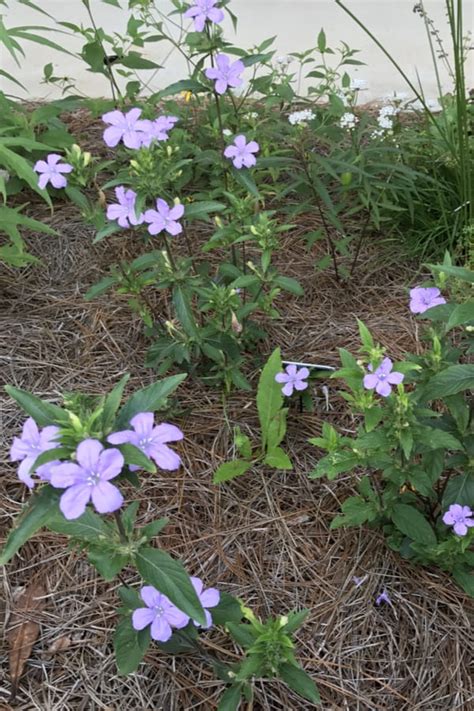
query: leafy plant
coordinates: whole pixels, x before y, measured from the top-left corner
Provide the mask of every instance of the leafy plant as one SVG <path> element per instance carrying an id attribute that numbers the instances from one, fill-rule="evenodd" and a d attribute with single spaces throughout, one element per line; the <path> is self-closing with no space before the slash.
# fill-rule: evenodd
<path id="1" fill-rule="evenodd" d="M 361 469 L 364 475 L 356 477 L 357 494 L 348 498 L 342 505 L 342 513 L 333 520 L 332 527 L 367 524 L 383 528 L 389 546 L 411 561 L 427 565 L 435 565 L 451 573 L 458 584 L 470 595 L 474 595 L 474 522 L 471 517 L 474 500 L 473 441 L 473 409 L 468 394 L 474 386 L 474 367 L 463 358 L 473 352 L 474 301 L 467 285 L 473 285 L 474 275 L 470 270 L 453 267 L 448 255 L 443 266 L 433 267 L 439 288 L 444 288 L 451 274 L 461 290 L 462 300 L 447 303 L 437 288 L 417 288 L 411 291 L 411 309 L 431 322 L 426 337 L 431 346 L 420 356 L 409 355 L 402 363 L 392 364 L 363 323 L 359 324 L 362 345 L 358 359 L 344 349 L 339 350 L 343 367 L 332 376 L 341 378 L 349 390 L 342 393 L 354 413 L 363 418 L 356 437 L 340 436 L 332 426 L 324 423 L 322 436 L 309 441 L 327 454 L 319 460 L 310 477 L 334 479 L 341 473 Z M 454 535 L 447 526 L 454 525 Z"/>
<path id="2" fill-rule="evenodd" d="M 243 433 L 240 428 L 236 428 L 234 438 L 234 445 L 242 458 L 227 462 L 219 466 L 214 475 L 213 483 L 221 483 L 235 478 L 245 473 L 252 467 L 260 463 L 281 470 L 289 470 L 293 468 L 290 460 L 284 449 L 280 446 L 286 434 L 286 421 L 288 409 L 284 405 L 284 400 L 281 390 L 281 386 L 275 380 L 275 376 L 282 371 L 281 350 L 277 348 L 270 357 L 263 369 L 259 380 L 256 400 L 261 432 L 261 443 L 256 452 L 249 437 Z"/>

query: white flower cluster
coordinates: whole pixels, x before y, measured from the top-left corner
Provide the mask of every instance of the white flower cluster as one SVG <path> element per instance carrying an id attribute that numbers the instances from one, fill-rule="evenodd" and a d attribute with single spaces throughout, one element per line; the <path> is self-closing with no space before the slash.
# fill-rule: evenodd
<path id="1" fill-rule="evenodd" d="M 347 112 L 343 114 L 340 120 L 340 127 L 344 129 L 349 129 L 351 130 L 355 128 L 359 120 L 357 116 L 351 112 Z"/>
<path id="2" fill-rule="evenodd" d="M 288 120 L 291 125 L 300 125 L 315 118 L 315 114 L 311 110 L 308 109 L 304 110 L 291 113 L 288 117 Z"/>
<path id="3" fill-rule="evenodd" d="M 399 113 L 399 109 L 391 105 L 386 105 L 381 107 L 377 120 L 380 128 L 386 130 L 392 130 L 394 117 Z"/>

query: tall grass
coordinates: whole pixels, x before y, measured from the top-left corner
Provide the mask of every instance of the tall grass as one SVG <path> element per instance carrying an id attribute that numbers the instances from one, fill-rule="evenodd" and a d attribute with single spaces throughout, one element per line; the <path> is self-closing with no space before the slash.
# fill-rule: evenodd
<path id="1" fill-rule="evenodd" d="M 410 79 L 396 58 L 359 18 L 340 0 L 335 0 L 336 4 L 364 31 L 390 61 L 421 104 L 427 123 L 427 130 L 423 138 L 423 146 L 420 153 L 420 140 L 413 135 L 414 155 L 420 157 L 422 171 L 426 176 L 425 184 L 418 184 L 415 225 L 417 232 L 413 237 L 413 246 L 416 251 L 435 253 L 447 248 L 453 251 L 468 251 L 474 235 L 474 156 L 473 144 L 474 106 L 469 103 L 466 90 L 466 65 L 469 48 L 466 42 L 462 0 L 444 0 L 451 43 L 452 65 L 448 53 L 444 51 L 440 36 L 426 10 L 423 1 L 417 3 L 415 9 L 424 20 L 437 81 L 439 98 L 442 110 L 436 114 L 427 103 L 422 83 L 417 87 Z M 441 81 L 440 63 L 445 64 L 453 83 L 452 93 L 445 94 Z"/>

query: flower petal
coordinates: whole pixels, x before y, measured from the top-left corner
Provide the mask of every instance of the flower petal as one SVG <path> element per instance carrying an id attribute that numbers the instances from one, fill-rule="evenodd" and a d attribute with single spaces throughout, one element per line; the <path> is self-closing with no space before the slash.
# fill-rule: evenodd
<path id="1" fill-rule="evenodd" d="M 103 445 L 97 440 L 89 438 L 80 443 L 77 448 L 76 455 L 77 460 L 83 468 L 89 471 L 94 471 L 99 469 L 99 456 L 103 449 Z"/>
<path id="2" fill-rule="evenodd" d="M 161 469 L 171 471 L 177 470 L 181 465 L 181 460 L 178 454 L 164 444 L 151 444 L 148 449 L 149 456 L 152 458 Z"/>
<path id="3" fill-rule="evenodd" d="M 147 607 L 135 609 L 132 614 L 132 625 L 135 630 L 142 630 L 153 623 L 155 616 L 154 610 Z"/>
<path id="4" fill-rule="evenodd" d="M 71 520 L 78 518 L 83 514 L 90 499 L 91 493 L 91 487 L 84 484 L 78 484 L 67 489 L 60 498 L 59 506 L 66 519 Z"/>
<path id="5" fill-rule="evenodd" d="M 51 475 L 50 482 L 53 487 L 58 488 L 65 488 L 84 483 L 86 476 L 86 474 L 82 468 L 77 464 L 73 462 L 65 462 L 51 468 Z"/>
<path id="6" fill-rule="evenodd" d="M 99 456 L 99 470 L 101 480 L 106 481 L 114 478 L 120 474 L 125 463 L 124 458 L 120 451 L 116 449 L 104 449 Z"/>
<path id="7" fill-rule="evenodd" d="M 100 513 L 110 513 L 119 509 L 122 505 L 124 499 L 118 488 L 107 481 L 101 481 L 92 488 L 91 498 L 95 508 Z"/>
<path id="8" fill-rule="evenodd" d="M 153 439 L 153 443 L 161 444 L 169 442 L 179 441 L 183 439 L 184 435 L 182 431 L 176 426 L 171 424 L 166 423 L 162 423 L 153 428 L 151 435 Z"/>

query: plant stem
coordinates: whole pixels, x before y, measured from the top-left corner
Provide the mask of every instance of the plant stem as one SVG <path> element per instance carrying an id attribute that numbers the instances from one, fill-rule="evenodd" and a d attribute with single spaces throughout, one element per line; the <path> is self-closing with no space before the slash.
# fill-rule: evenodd
<path id="1" fill-rule="evenodd" d="M 103 59 L 107 61 L 107 54 L 103 43 L 100 37 L 99 32 L 90 7 L 90 0 L 82 0 L 86 8 L 95 33 L 95 38 L 101 48 L 103 55 Z M 114 76 L 111 64 L 105 63 L 106 71 L 107 72 L 110 84 L 113 101 L 117 102 L 117 97 L 121 99 L 122 95 Z"/>
<path id="2" fill-rule="evenodd" d="M 121 516 L 119 511 L 115 511 L 113 514 L 116 522 L 119 533 L 121 543 L 126 544 L 128 543 L 128 539 L 123 523 Z"/>
<path id="3" fill-rule="evenodd" d="M 177 270 L 176 264 L 174 260 L 167 236 L 164 233 L 163 236 L 165 247 L 173 272 L 176 272 Z"/>

